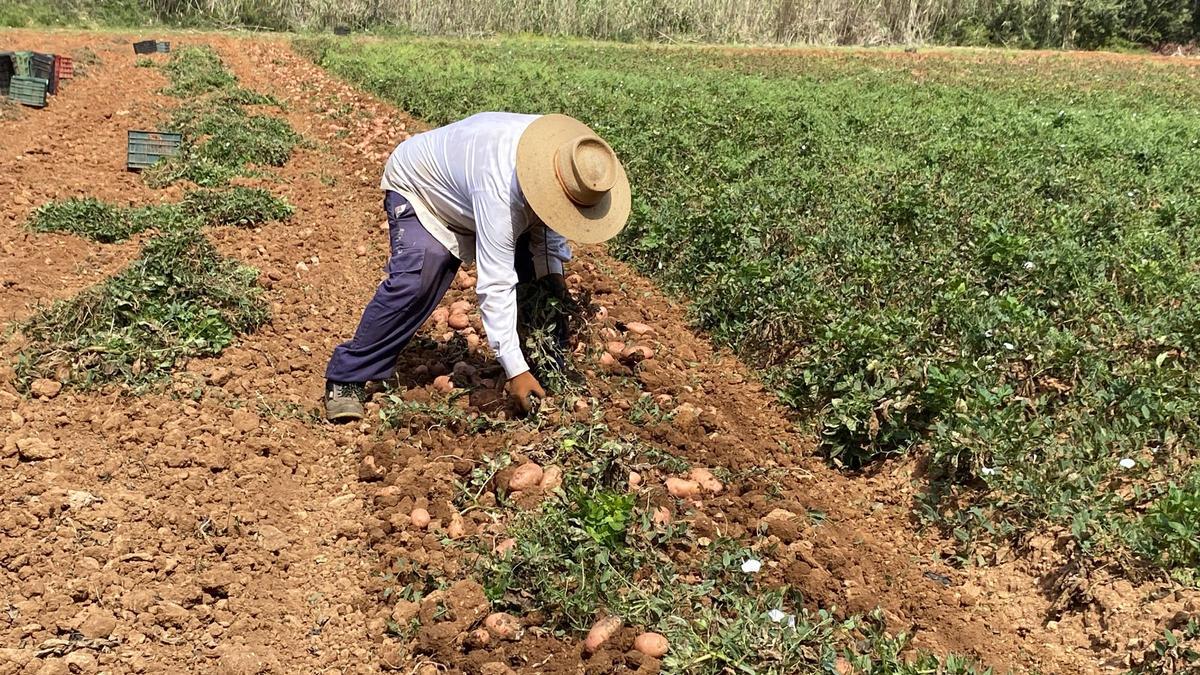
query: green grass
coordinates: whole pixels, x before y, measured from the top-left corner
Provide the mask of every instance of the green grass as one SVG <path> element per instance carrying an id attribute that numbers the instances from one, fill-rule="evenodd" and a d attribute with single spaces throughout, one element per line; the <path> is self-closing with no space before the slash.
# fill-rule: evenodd
<path id="1" fill-rule="evenodd" d="M 72 386 L 84 388 L 115 382 L 137 387 L 163 379 L 178 362 L 189 357 L 217 355 L 240 335 L 265 324 L 269 313 L 256 282 L 257 270 L 221 256 L 198 230 L 188 229 L 168 231 L 144 245 L 140 256 L 122 272 L 73 298 L 42 309 L 19 327 L 27 342 L 16 360 L 17 383 L 26 388 L 35 378 L 51 378 Z"/>
<path id="2" fill-rule="evenodd" d="M 231 225 L 251 227 L 275 220 L 286 220 L 295 211 L 290 204 L 262 189 L 239 186 L 221 190 L 198 189 L 187 193 L 181 203 L 138 207 L 122 207 L 102 202 L 94 198 L 76 198 L 44 204 L 31 215 L 29 228 L 38 232 L 68 232 L 102 243 L 122 241 L 137 233 L 152 228 L 164 231 L 211 226 Z"/>
<path id="3" fill-rule="evenodd" d="M 633 221 L 611 250 L 690 300 L 697 325 L 756 365 L 786 401 L 816 418 L 823 450 L 834 463 L 851 468 L 916 450 L 928 454 L 931 483 L 922 514 L 961 539 L 960 556 L 971 559 L 978 541 L 1057 525 L 1072 532 L 1085 556 L 1139 557 L 1186 575 L 1184 553 L 1154 553 L 1180 524 L 1163 500 L 1170 477 L 1188 472 L 1200 434 L 1200 367 L 1197 337 L 1200 321 L 1200 121 L 1184 112 L 1200 104 L 1196 65 L 976 52 L 928 55 L 919 62 L 894 52 L 818 53 L 620 46 L 566 41 L 312 40 L 299 43 L 318 63 L 438 125 L 484 110 L 568 113 L 590 123 L 622 156 L 634 186 Z"/>

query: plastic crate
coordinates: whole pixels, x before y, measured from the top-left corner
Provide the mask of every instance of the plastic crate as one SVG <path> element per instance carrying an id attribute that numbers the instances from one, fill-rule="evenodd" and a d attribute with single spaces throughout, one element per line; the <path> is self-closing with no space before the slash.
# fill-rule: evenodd
<path id="1" fill-rule="evenodd" d="M 11 52 L 0 52 L 0 96 L 7 96 L 10 82 L 15 73 Z"/>
<path id="2" fill-rule="evenodd" d="M 157 42 L 154 40 L 147 40 L 134 43 L 133 46 L 135 54 L 143 55 L 157 53 Z"/>
<path id="3" fill-rule="evenodd" d="M 70 79 L 74 78 L 73 60 L 70 56 L 56 55 L 55 66 L 55 72 L 56 76 L 59 80 Z"/>
<path id="4" fill-rule="evenodd" d="M 30 67 L 32 52 L 26 51 L 18 51 L 12 53 L 14 69 L 14 74 L 18 76 L 27 77 L 31 76 Z"/>
<path id="5" fill-rule="evenodd" d="M 45 79 L 48 83 L 47 93 L 53 95 L 57 94 L 57 83 L 55 59 L 53 54 L 34 53 L 31 56 L 31 62 L 30 67 L 31 77 Z"/>
<path id="6" fill-rule="evenodd" d="M 179 154 L 182 143 L 182 134 L 173 132 L 129 130 L 127 146 L 127 170 L 139 170 L 151 167 L 161 159 Z"/>
<path id="7" fill-rule="evenodd" d="M 42 78 L 37 78 L 18 76 L 14 76 L 10 82 L 8 95 L 11 101 L 38 108 L 46 107 L 48 81 Z"/>
<path id="8" fill-rule="evenodd" d="M 156 51 L 159 53 L 170 53 L 170 42 L 166 41 L 156 41 Z"/>

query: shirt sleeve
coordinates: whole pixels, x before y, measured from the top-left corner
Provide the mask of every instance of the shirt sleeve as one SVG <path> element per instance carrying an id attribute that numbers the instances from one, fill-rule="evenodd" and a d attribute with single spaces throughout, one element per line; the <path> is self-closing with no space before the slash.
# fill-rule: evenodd
<path id="1" fill-rule="evenodd" d="M 476 225 L 476 266 L 477 278 L 476 291 L 488 342 L 509 379 L 530 370 L 523 356 L 517 331 L 517 317 L 515 256 L 517 233 L 525 225 L 523 212 L 511 204 L 509 200 L 490 192 L 475 192 L 472 196 Z"/>
<path id="2" fill-rule="evenodd" d="M 536 276 L 539 279 L 550 274 L 563 274 L 564 263 L 571 259 L 572 253 L 568 242 L 566 238 L 539 222 L 532 225 L 529 230 L 529 251 L 531 255 Z"/>

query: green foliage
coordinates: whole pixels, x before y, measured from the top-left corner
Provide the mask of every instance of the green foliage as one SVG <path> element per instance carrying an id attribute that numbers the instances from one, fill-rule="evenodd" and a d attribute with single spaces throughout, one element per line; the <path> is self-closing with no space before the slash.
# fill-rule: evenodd
<path id="1" fill-rule="evenodd" d="M 30 229 L 40 232 L 68 232 L 102 243 L 122 241 L 137 233 L 154 227 L 162 231 L 205 226 L 233 225 L 251 227 L 274 220 L 286 220 L 295 211 L 290 204 L 262 189 L 239 187 L 222 190 L 196 190 L 188 192 L 181 203 L 136 207 L 120 207 L 91 198 L 73 198 L 59 202 L 50 202 L 40 207 L 32 214 L 29 224 Z"/>
<path id="2" fill-rule="evenodd" d="M 1194 65 L 1131 61 L 932 55 L 918 69 L 894 55 L 853 52 L 823 56 L 780 52 L 614 46 L 545 40 L 456 41 L 411 39 L 391 42 L 305 41 L 300 46 L 322 65 L 438 125 L 481 111 L 564 112 L 590 123 L 622 156 L 635 189 L 632 221 L 610 249 L 691 301 L 697 325 L 762 369 L 787 402 L 819 418 L 824 449 L 832 460 L 850 468 L 923 446 L 935 485 L 933 522 L 963 531 L 966 540 L 1049 522 L 1072 531 L 1085 552 L 1096 554 L 1127 541 L 1122 524 L 1157 499 L 1144 463 L 1125 471 L 1117 462 L 1152 449 L 1163 472 L 1178 471 L 1200 439 L 1200 344 L 1200 197 L 1193 186 L 1200 171 L 1200 121 L 1180 113 L 1200 105 Z"/>
<path id="3" fill-rule="evenodd" d="M 1180 486 L 1170 482 L 1165 492 L 1147 511 L 1132 530 L 1133 547 L 1150 559 L 1157 561 L 1164 567 L 1177 569 L 1182 582 L 1195 584 L 1200 566 L 1200 471 L 1196 471 Z"/>
<path id="4" fill-rule="evenodd" d="M 1156 640 L 1151 649 L 1129 672 L 1138 675 L 1158 675 L 1172 673 L 1194 673 L 1200 671 L 1200 618 L 1190 616 L 1185 625 L 1175 630 L 1167 630 L 1162 638 Z"/>
<path id="5" fill-rule="evenodd" d="M 236 77 L 226 69 L 216 52 L 206 45 L 181 49 L 175 53 L 165 68 L 172 83 L 165 92 L 188 99 L 173 115 L 170 128 L 184 135 L 184 144 L 179 154 L 163 160 L 145 172 L 145 178 L 151 186 L 162 187 L 184 179 L 204 188 L 224 185 L 233 177 L 246 174 L 251 166 L 283 166 L 302 139 L 285 120 L 267 115 L 251 115 L 242 107 L 248 105 L 278 105 L 273 97 L 250 91 L 238 86 Z"/>
<path id="6" fill-rule="evenodd" d="M 200 189 L 189 192 L 184 198 L 181 204 L 182 210 L 206 225 L 212 226 L 231 225 L 246 227 L 253 227 L 266 222 L 288 220 L 295 210 L 287 201 L 276 197 L 265 189 L 237 186 L 226 190 L 216 190 Z"/>
<path id="7" fill-rule="evenodd" d="M 256 283 L 257 271 L 220 255 L 201 233 L 190 228 L 166 232 L 145 245 L 139 258 L 119 274 L 69 300 L 44 308 L 20 326 L 27 342 L 15 365 L 19 384 L 24 387 L 36 378 L 53 378 L 72 386 L 89 387 L 115 382 L 136 386 L 162 379 L 183 358 L 218 354 L 240 334 L 251 331 L 267 322 L 267 306 Z"/>
<path id="8" fill-rule="evenodd" d="M 236 76 L 227 70 L 215 50 L 206 45 L 184 47 L 173 52 L 164 69 L 171 83 L 163 92 L 170 95 L 189 98 L 236 86 Z"/>
<path id="9" fill-rule="evenodd" d="M 572 516 L 583 530 L 598 543 L 610 548 L 624 543 L 627 530 L 632 519 L 635 497 L 634 493 L 600 490 L 589 493 L 581 491 L 576 494 L 573 501 L 574 510 Z"/>

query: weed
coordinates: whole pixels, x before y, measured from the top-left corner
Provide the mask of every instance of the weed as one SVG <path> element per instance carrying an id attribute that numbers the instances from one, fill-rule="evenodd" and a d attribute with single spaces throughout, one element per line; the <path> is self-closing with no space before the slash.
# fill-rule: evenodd
<path id="1" fill-rule="evenodd" d="M 380 419 L 389 428 L 405 428 L 411 431 L 430 431 L 435 429 L 444 428 L 456 433 L 477 434 L 508 427 L 512 423 L 496 419 L 486 414 L 466 411 L 454 405 L 452 401 L 440 401 L 428 403 L 407 401 L 396 395 L 389 395 L 380 410 Z"/>
<path id="2" fill-rule="evenodd" d="M 145 245 L 139 258 L 117 275 L 67 301 L 61 301 L 38 312 L 20 327 L 28 341 L 15 363 L 18 382 L 24 388 L 35 378 L 49 377 L 77 387 L 93 387 L 114 381 L 137 386 L 163 379 L 177 362 L 188 357 L 218 354 L 240 334 L 253 330 L 267 321 L 267 308 L 256 285 L 257 271 L 221 256 L 199 231 L 184 229 L 166 232 Z"/>
<path id="3" fill-rule="evenodd" d="M 157 62 L 152 59 L 148 57 L 140 57 L 135 60 L 135 67 L 140 68 L 157 68 L 158 66 Z"/>
<path id="4" fill-rule="evenodd" d="M 1151 649 L 1132 669 L 1130 673 L 1141 675 L 1176 673 L 1194 673 L 1200 671 L 1200 619 L 1193 617 L 1188 619 L 1185 625 L 1176 630 L 1167 630 L 1162 638 L 1156 640 Z"/>
<path id="5" fill-rule="evenodd" d="M 72 199 L 60 202 L 52 202 L 39 207 L 32 215 L 29 225 L 30 229 L 39 232 L 70 232 L 99 242 L 106 243 L 124 240 L 136 232 L 138 225 L 146 223 L 148 219 L 143 219 L 135 223 L 126 209 L 102 202 L 94 198 Z"/>

